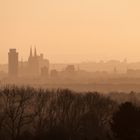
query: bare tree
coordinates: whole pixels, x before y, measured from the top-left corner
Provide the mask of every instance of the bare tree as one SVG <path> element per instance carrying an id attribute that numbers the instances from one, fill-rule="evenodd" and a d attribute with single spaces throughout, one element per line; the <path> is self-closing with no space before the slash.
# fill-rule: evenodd
<path id="1" fill-rule="evenodd" d="M 33 95 L 30 88 L 23 88 L 25 87 L 18 89 L 20 88 L 14 87 L 7 87 L 9 88 L 4 88 L 1 94 L 3 105 L 5 117 L 3 125 L 3 127 L 7 133 L 9 133 L 10 136 L 12 140 L 14 140 L 18 139 L 21 134 L 22 131 L 24 131 L 26 125 L 30 123 L 31 123 L 33 115 L 31 108 L 31 99 Z"/>

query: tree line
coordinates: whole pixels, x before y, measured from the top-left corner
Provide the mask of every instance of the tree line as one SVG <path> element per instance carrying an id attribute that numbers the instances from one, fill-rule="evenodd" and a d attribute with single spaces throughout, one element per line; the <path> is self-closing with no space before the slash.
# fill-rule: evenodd
<path id="1" fill-rule="evenodd" d="M 140 140 L 140 112 L 139 101 L 135 99 L 134 101 L 135 93 L 126 94 L 125 96 L 130 98 L 124 102 L 117 102 L 120 100 L 115 100 L 118 93 L 105 95 L 95 92 L 78 93 L 67 89 L 48 90 L 46 89 L 37 89 L 30 87 L 5 86 L 0 88 L 0 140 L 59 140 L 57 139 L 64 140 Z"/>

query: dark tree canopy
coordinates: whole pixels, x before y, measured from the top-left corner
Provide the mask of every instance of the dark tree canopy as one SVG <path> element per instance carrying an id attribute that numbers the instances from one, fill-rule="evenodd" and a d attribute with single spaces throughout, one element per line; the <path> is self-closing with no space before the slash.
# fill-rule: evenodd
<path id="1" fill-rule="evenodd" d="M 114 133 L 114 135 L 117 139 L 122 140 L 139 140 L 140 138 L 140 133 L 139 135 L 140 129 L 140 107 L 138 107 L 129 102 L 125 102 L 127 103 L 124 103 L 119 106 L 119 110 L 113 114 L 113 116 L 111 126 L 112 130 Z"/>
<path id="2" fill-rule="evenodd" d="M 138 104 L 140 101 L 136 102 L 131 100 L 133 98 L 127 98 L 130 102 L 123 103 L 121 104 L 115 100 L 111 99 L 109 95 L 108 96 L 95 92 L 89 92 L 77 93 L 73 91 L 66 89 L 49 90 L 45 89 L 36 89 L 28 87 L 20 87 L 12 86 L 0 88 L 0 140 L 64 140 L 140 140 L 140 108 L 132 103 Z M 135 94 L 135 96 L 139 97 L 139 94 Z M 128 94 L 125 94 L 126 98 Z"/>

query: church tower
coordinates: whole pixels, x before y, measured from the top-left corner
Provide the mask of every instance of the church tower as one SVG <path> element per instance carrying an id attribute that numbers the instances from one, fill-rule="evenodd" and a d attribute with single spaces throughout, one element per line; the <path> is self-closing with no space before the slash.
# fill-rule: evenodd
<path id="1" fill-rule="evenodd" d="M 31 46 L 30 51 L 30 55 L 28 61 L 28 66 L 29 70 L 27 71 L 29 71 L 29 75 L 34 77 L 39 75 L 39 65 L 37 53 L 36 46 L 34 49 L 34 54 L 33 56 L 32 48 Z"/>
<path id="2" fill-rule="evenodd" d="M 32 46 L 30 49 L 30 57 L 34 56 L 32 54 Z"/>
<path id="3" fill-rule="evenodd" d="M 35 45 L 34 52 L 34 57 L 37 57 L 37 52 L 36 47 Z"/>

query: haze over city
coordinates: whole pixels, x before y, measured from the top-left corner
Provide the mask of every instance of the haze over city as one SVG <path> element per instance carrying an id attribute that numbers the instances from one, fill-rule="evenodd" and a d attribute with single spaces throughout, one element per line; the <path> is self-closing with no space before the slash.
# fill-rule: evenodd
<path id="1" fill-rule="evenodd" d="M 0 140 L 140 140 L 140 0 L 0 0 Z"/>
<path id="2" fill-rule="evenodd" d="M 0 63 L 7 63 L 7 51 L 11 48 L 16 48 L 20 54 L 20 59 L 28 60 L 29 53 L 29 48 L 35 44 L 39 52 L 43 52 L 45 56 L 49 58 L 51 62 L 55 63 L 58 62 L 63 62 L 67 63 L 71 62 L 92 61 L 115 59 L 122 60 L 126 58 L 130 61 L 140 61 L 140 25 L 140 0 L 119 0 L 115 1 L 111 0 L 58 0 L 0 0 Z"/>

